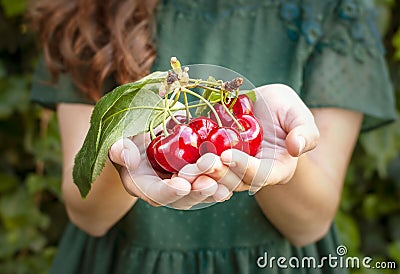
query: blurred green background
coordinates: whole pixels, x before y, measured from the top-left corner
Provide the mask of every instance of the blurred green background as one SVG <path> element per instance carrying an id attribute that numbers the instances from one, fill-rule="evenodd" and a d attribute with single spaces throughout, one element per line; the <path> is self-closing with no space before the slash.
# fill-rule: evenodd
<path id="1" fill-rule="evenodd" d="M 32 71 L 38 56 L 38 48 L 32 33 L 28 31 L 23 15 L 26 8 L 26 0 L 0 0 L 0 194 L 0 274 L 32 274 L 47 273 L 51 261 L 57 249 L 57 245 L 66 221 L 66 217 L 60 195 L 61 150 L 56 118 L 54 113 L 29 102 L 29 90 Z M 352 273 L 400 273 L 400 121 L 394 124 L 361 136 L 349 169 L 340 210 L 337 216 L 337 223 L 350 256 L 370 256 L 375 261 L 396 261 L 397 270 L 367 269 L 353 269 Z M 397 95 L 397 107 L 400 111 L 400 0 L 377 0 L 377 18 L 387 51 L 387 58 Z"/>

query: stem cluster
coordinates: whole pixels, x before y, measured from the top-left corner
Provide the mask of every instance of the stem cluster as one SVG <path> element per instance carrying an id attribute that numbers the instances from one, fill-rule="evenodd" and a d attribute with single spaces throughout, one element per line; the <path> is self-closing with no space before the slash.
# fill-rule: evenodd
<path id="1" fill-rule="evenodd" d="M 222 104 L 226 111 L 237 125 L 239 130 L 244 129 L 231 112 L 231 108 L 237 99 L 239 88 L 243 81 L 242 78 L 235 78 L 230 81 L 224 82 L 221 80 L 214 81 L 199 79 L 189 79 L 188 68 L 181 69 L 179 61 L 171 58 L 171 65 L 173 69 L 168 74 L 165 80 L 161 85 L 160 90 L 160 95 L 164 97 L 163 103 L 161 107 L 154 108 L 153 110 L 158 112 L 152 119 L 150 123 L 150 133 L 153 140 L 155 138 L 154 127 L 157 120 L 162 119 L 162 124 L 163 132 L 165 136 L 169 135 L 166 125 L 166 121 L 169 117 L 177 124 L 182 124 L 174 117 L 174 112 L 181 110 L 186 111 L 186 122 L 188 123 L 191 116 L 191 109 L 205 108 L 214 114 L 218 126 L 221 127 L 222 123 L 218 113 L 213 106 L 216 102 Z M 199 99 L 197 104 L 190 105 L 188 99 L 188 94 Z M 176 103 L 182 99 L 184 103 L 184 107 L 176 107 Z M 201 95 L 192 90 L 197 88 L 202 89 L 203 93 Z"/>

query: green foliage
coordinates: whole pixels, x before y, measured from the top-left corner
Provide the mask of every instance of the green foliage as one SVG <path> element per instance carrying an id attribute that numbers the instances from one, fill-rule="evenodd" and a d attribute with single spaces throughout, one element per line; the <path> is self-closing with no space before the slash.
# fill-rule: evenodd
<path id="1" fill-rule="evenodd" d="M 22 17 L 26 4 L 26 0 L 0 0 L 0 94 L 0 149 L 2 153 L 0 160 L 0 272 L 6 274 L 46 274 L 57 247 L 67 219 L 60 196 L 61 175 L 61 149 L 56 117 L 53 112 L 41 108 L 29 102 L 29 88 L 33 66 L 38 52 L 31 34 L 23 32 L 25 28 Z M 353 273 L 400 273 L 400 120 L 396 124 L 362 135 L 355 151 L 346 179 L 342 202 L 336 220 L 349 256 L 370 256 L 376 261 L 395 261 L 398 265 L 398 270 L 354 269 Z M 383 7 L 388 7 L 384 20 L 388 33 L 385 39 L 388 47 L 388 61 L 398 100 L 397 105 L 400 111 L 400 44 L 399 11 L 400 2 L 393 0 L 378 0 Z"/>
<path id="2" fill-rule="evenodd" d="M 1 0 L 1 6 L 3 7 L 5 15 L 9 17 L 21 15 L 25 10 L 26 9 L 27 1 L 25 0 L 17 0 L 19 1 L 11 0 Z"/>
<path id="3" fill-rule="evenodd" d="M 400 29 L 399 29 L 393 38 L 393 45 L 395 46 L 396 50 L 394 58 L 397 60 L 400 60 Z"/>
<path id="4" fill-rule="evenodd" d="M 0 8 L 0 68 L 0 149 L 2 153 L 0 161 L 0 272 L 6 274 L 16 274 L 47 273 L 51 261 L 55 253 L 57 244 L 66 221 L 66 216 L 60 198 L 60 169 L 61 157 L 60 142 L 55 115 L 30 103 L 29 98 L 29 91 L 33 65 L 37 51 L 31 34 L 22 31 L 24 27 L 21 15 L 25 7 L 25 1 L 14 1 L 2 0 Z"/>
<path id="5" fill-rule="evenodd" d="M 134 83 L 129 83 L 118 87 L 111 92 L 101 98 L 95 106 L 90 122 L 90 128 L 83 145 L 76 157 L 73 173 L 74 180 L 78 187 L 82 196 L 86 197 L 90 189 L 92 184 L 101 172 L 108 156 L 108 152 L 112 144 L 122 137 L 127 130 L 131 132 L 126 136 L 134 136 L 140 133 L 149 132 L 149 124 L 151 120 L 157 113 L 151 109 L 145 109 L 145 107 L 155 108 L 160 104 L 162 100 L 158 93 L 158 89 L 159 85 L 153 85 L 157 83 L 160 84 L 165 78 L 166 73 L 158 72 L 154 72 L 145 78 Z M 152 90 L 149 89 L 153 86 Z"/>
<path id="6" fill-rule="evenodd" d="M 349 255 L 361 257 L 368 256 L 374 259 L 374 262 L 397 262 L 397 269 L 363 269 L 353 270 L 354 273 L 400 273 L 400 171 L 400 119 L 394 123 L 377 130 L 362 134 L 356 147 L 348 172 L 343 192 L 343 197 L 339 212 L 336 219 L 344 244 L 349 248 Z M 386 43 L 388 50 L 387 60 L 394 85 L 397 101 L 397 109 L 400 110 L 400 27 L 399 15 L 400 7 L 398 1 L 381 1 L 381 5 L 385 5 L 390 12 L 384 13 L 389 23 L 387 27 Z"/>
<path id="7" fill-rule="evenodd" d="M 373 258 L 375 262 L 381 261 L 385 262 L 394 261 L 399 267 L 400 253 L 399 245 L 400 239 L 400 175 L 399 171 L 400 163 L 399 153 L 400 149 L 400 142 L 399 122 L 390 126 L 361 136 L 349 168 L 344 188 L 341 206 L 336 218 L 337 225 L 341 233 L 341 237 L 348 250 L 348 255 L 362 258 L 366 256 Z M 354 273 L 400 273 L 400 267 L 395 270 L 376 270 L 372 271 L 366 269 L 354 271 Z"/>

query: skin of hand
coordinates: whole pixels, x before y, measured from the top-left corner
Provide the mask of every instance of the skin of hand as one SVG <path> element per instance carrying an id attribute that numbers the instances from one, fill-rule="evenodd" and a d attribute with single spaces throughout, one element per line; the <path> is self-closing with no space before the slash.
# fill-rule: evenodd
<path id="1" fill-rule="evenodd" d="M 273 128 L 276 109 L 272 109 L 270 113 L 258 113 L 258 117 L 263 117 L 262 124 L 266 133 L 261 149 L 256 158 L 239 151 L 226 151 L 221 158 L 211 153 L 204 155 L 194 164 L 187 165 L 176 175 L 169 179 L 162 180 L 154 172 L 145 158 L 145 149 L 150 141 L 142 135 L 134 137 L 133 141 L 136 145 L 134 150 L 135 154 L 130 154 L 129 161 L 117 157 L 122 154 L 119 148 L 124 146 L 117 143 L 110 149 L 110 157 L 114 162 L 118 162 L 123 169 L 121 173 L 122 181 L 128 192 L 135 196 L 139 197 L 153 205 L 169 205 L 178 209 L 187 209 L 199 203 L 220 201 L 229 198 L 233 191 L 241 191 L 249 189 L 254 193 L 264 185 L 269 184 L 286 183 L 294 174 L 297 163 L 298 155 L 315 147 L 319 136 L 318 130 L 314 122 L 313 115 L 296 94 L 292 91 L 291 93 L 274 92 L 268 96 L 279 97 L 274 104 L 280 106 L 284 101 L 287 108 L 282 111 L 286 116 L 279 118 L 284 121 L 283 125 L 287 127 L 289 134 L 285 134 L 285 130 L 280 127 Z M 256 109 L 267 111 L 268 101 L 258 89 L 257 98 Z M 175 189 L 185 189 L 183 197 L 171 196 Z M 290 115 L 286 115 L 286 110 L 291 110 L 297 119 L 292 119 Z M 127 168 L 126 162 L 135 162 L 134 166 Z M 233 152 L 235 159 L 241 164 L 236 164 L 230 157 Z M 206 197 L 198 194 L 205 192 L 211 197 Z M 271 88 L 275 90 L 282 86 L 277 85 Z M 165 190 L 166 185 L 170 187 L 169 191 Z M 276 166 L 271 170 L 272 162 Z M 130 143 L 128 138 L 125 143 Z M 152 184 L 148 188 L 150 180 Z M 192 189 L 188 183 L 192 183 Z M 288 118 L 292 121 L 283 120 Z"/>
<path id="2" fill-rule="evenodd" d="M 224 185 L 219 185 L 208 176 L 202 175 L 196 167 L 188 165 L 185 169 L 191 176 L 197 171 L 195 178 L 191 177 L 192 188 L 191 195 L 184 195 L 188 190 L 189 183 L 186 179 L 180 178 L 174 179 L 161 183 L 150 170 L 147 161 L 139 161 L 143 156 L 134 142 L 115 142 L 110 151 L 110 156 L 115 162 L 107 160 L 103 171 L 93 184 L 91 190 L 86 198 L 82 199 L 77 186 L 73 183 L 72 172 L 75 156 L 81 147 L 90 126 L 90 117 L 93 110 L 93 105 L 66 103 L 59 103 L 57 107 L 57 115 L 61 138 L 63 156 L 62 185 L 62 195 L 67 214 L 72 223 L 89 234 L 96 237 L 102 236 L 132 208 L 138 199 L 136 196 L 140 196 L 152 204 L 160 205 L 151 200 L 147 196 L 135 191 L 135 185 L 132 181 L 128 168 L 140 172 L 149 173 L 148 175 L 159 182 L 155 184 L 161 189 L 154 188 L 149 191 L 158 191 L 165 190 L 170 191 L 168 195 L 162 194 L 163 203 L 174 201 L 171 206 L 178 208 L 186 209 L 202 200 L 209 203 L 223 201 L 230 198 L 231 193 Z M 142 141 L 137 136 L 136 142 Z M 125 178 L 125 184 L 121 178 Z M 139 152 L 140 157 L 136 156 Z"/>
<path id="3" fill-rule="evenodd" d="M 255 105 L 255 115 L 259 118 L 264 130 L 264 138 L 261 151 L 254 158 L 238 150 L 229 150 L 222 153 L 221 160 L 244 183 L 250 187 L 250 193 L 254 194 L 259 206 L 270 221 L 291 243 L 297 246 L 303 246 L 316 241 L 325 235 L 331 224 L 336 212 L 340 199 L 342 187 L 348 164 L 358 136 L 363 114 L 342 109 L 332 108 L 314 109 L 310 111 L 291 88 L 283 85 L 267 85 L 257 89 L 257 101 Z M 200 164 L 200 171 L 211 170 L 215 172 L 207 174 L 217 181 L 225 180 L 219 176 L 226 174 L 226 167 L 222 167 L 217 163 L 203 169 Z"/>
<path id="4" fill-rule="evenodd" d="M 237 150 L 228 150 L 222 153 L 221 158 L 222 162 L 230 167 L 231 170 L 246 184 L 250 186 L 250 190 L 253 194 L 266 185 L 284 184 L 289 182 L 296 170 L 298 160 L 300 155 L 315 148 L 319 139 L 319 130 L 315 123 L 313 114 L 310 110 L 290 87 L 283 85 L 267 85 L 256 89 L 255 116 L 259 119 L 264 131 L 264 138 L 260 150 L 254 158 L 241 151 Z"/>
<path id="5" fill-rule="evenodd" d="M 314 118 L 323 117 L 315 121 L 327 119 L 332 125 L 332 116 L 337 120 L 336 129 L 342 122 L 349 133 L 340 135 L 341 139 L 338 146 L 332 146 L 332 150 L 343 149 L 342 158 L 334 161 L 335 165 L 331 166 L 330 175 L 335 174 L 335 182 L 315 188 L 315 180 L 308 180 L 308 185 L 304 183 L 307 171 L 313 174 L 318 167 L 316 163 L 321 164 L 320 157 L 324 157 L 324 168 L 330 167 L 330 158 L 326 156 L 328 144 L 321 150 L 309 157 L 317 148 L 299 158 L 295 157 L 315 147 L 318 136 L 313 117 L 292 89 L 282 85 L 269 85 L 257 89 L 257 97 L 262 96 L 255 105 L 257 117 L 262 117 L 264 131 L 268 130 L 270 126 L 267 116 L 274 120 L 274 129 L 280 143 L 266 133 L 260 158 L 249 157 L 233 150 L 223 154 L 221 158 L 211 154 L 204 155 L 194 164 L 186 166 L 169 180 L 162 180 L 150 171 L 147 161 L 143 161 L 144 153 L 140 152 L 141 142 L 146 142 L 146 138 L 114 143 L 110 151 L 110 156 L 119 171 L 114 168 L 112 162 L 108 161 L 104 170 L 93 186 L 86 200 L 82 200 L 76 187 L 73 183 L 71 174 L 74 156 L 82 144 L 89 125 L 91 106 L 75 104 L 61 104 L 58 110 L 64 152 L 63 193 L 68 213 L 72 221 L 91 235 L 101 236 L 132 207 L 137 200 L 136 195 L 155 205 L 160 205 L 153 200 L 163 203 L 169 202 L 172 207 L 186 209 L 199 202 L 214 202 L 229 199 L 233 191 L 243 191 L 252 186 L 252 192 L 258 190 L 255 196 L 261 208 L 272 223 L 295 245 L 304 245 L 321 236 L 321 225 L 314 229 L 316 222 L 309 222 L 314 217 L 328 212 L 327 217 L 316 224 L 330 224 L 339 199 L 342 180 L 361 122 L 362 115 L 337 109 L 326 111 L 314 111 Z M 271 144 L 280 145 L 282 170 L 275 169 L 275 176 L 262 180 L 257 170 L 262 160 L 270 168 L 272 160 L 267 158 L 278 148 L 267 146 Z M 147 180 L 138 179 L 143 175 L 152 177 L 159 187 L 144 191 L 152 193 L 154 200 L 139 192 L 137 186 Z M 265 102 L 269 106 L 275 106 L 279 109 L 270 109 L 273 115 L 269 114 L 264 117 L 260 109 L 265 109 Z M 324 139 L 332 139 L 333 133 L 322 126 Z M 170 194 L 160 195 L 161 201 L 157 195 L 159 190 L 167 190 Z M 204 195 L 190 195 L 197 191 L 208 190 Z M 311 177 L 320 178 L 325 174 L 325 170 Z M 324 200 L 328 202 L 324 208 L 318 202 Z M 192 183 L 192 190 L 187 193 L 189 183 Z M 246 163 L 246 167 L 234 164 L 239 163 Z M 320 210 L 309 210 L 313 205 Z M 300 224 L 293 227 L 293 222 Z M 133 184 L 132 175 L 136 179 Z M 306 217 L 299 218 L 303 213 Z M 325 198 L 330 193 L 330 199 Z M 300 229 L 290 229 L 297 226 Z M 243 156 L 248 157 L 243 161 Z M 286 188 L 278 188 L 278 185 Z"/>
<path id="6" fill-rule="evenodd" d="M 219 202 L 228 199 L 232 194 L 224 188 L 219 187 L 218 183 L 210 177 L 199 173 L 198 170 L 192 169 L 193 165 L 187 165 L 184 169 L 190 177 L 179 176 L 175 173 L 171 178 L 167 178 L 161 174 L 157 174 L 152 168 L 146 158 L 145 149 L 150 141 L 149 134 L 143 134 L 135 136 L 131 139 L 127 138 L 117 141 L 110 149 L 109 156 L 112 161 L 116 163 L 124 186 L 128 193 L 145 201 L 154 206 L 167 205 L 176 209 L 189 209 L 193 206 L 205 202 Z"/>
<path id="7" fill-rule="evenodd" d="M 121 176 L 123 184 L 128 193 L 145 201 L 154 206 L 169 206 L 178 209 L 186 210 L 201 203 L 212 203 L 225 201 L 230 198 L 235 187 L 232 181 L 225 185 L 215 181 L 205 173 L 200 171 L 196 164 L 189 164 L 184 167 L 179 174 L 162 174 L 153 170 L 148 161 L 145 151 L 150 142 L 150 134 L 141 134 L 132 138 L 126 138 L 118 141 L 110 147 L 109 158 L 115 165 Z M 161 124 L 154 131 L 155 135 L 162 130 Z M 198 162 L 206 162 L 209 157 L 205 156 Z M 174 113 L 185 115 L 185 110 Z M 184 107 L 180 102 L 176 103 Z"/>

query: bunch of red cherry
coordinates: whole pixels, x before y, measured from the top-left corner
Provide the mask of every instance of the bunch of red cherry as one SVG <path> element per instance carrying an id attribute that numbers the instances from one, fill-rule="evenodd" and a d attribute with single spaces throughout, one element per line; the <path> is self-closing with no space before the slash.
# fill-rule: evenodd
<path id="1" fill-rule="evenodd" d="M 165 132 L 158 135 L 153 139 L 147 148 L 147 156 L 150 163 L 154 170 L 164 173 L 171 173 L 178 172 L 184 165 L 194 163 L 203 155 L 207 153 L 213 153 L 220 156 L 223 151 L 230 149 L 237 149 L 245 152 L 252 156 L 256 155 L 260 148 L 263 137 L 263 130 L 259 122 L 253 113 L 254 107 L 252 102 L 247 95 L 241 94 L 235 98 L 231 98 L 230 102 L 226 104 L 221 102 L 216 103 L 213 107 L 215 111 L 210 111 L 209 117 L 201 116 L 191 119 L 183 115 L 177 115 L 166 123 L 166 128 L 169 135 L 165 136 Z"/>

